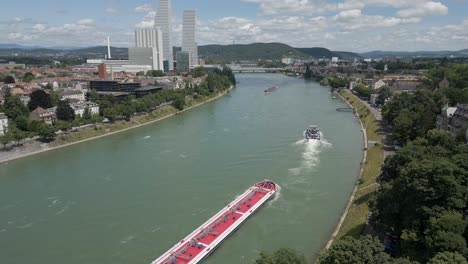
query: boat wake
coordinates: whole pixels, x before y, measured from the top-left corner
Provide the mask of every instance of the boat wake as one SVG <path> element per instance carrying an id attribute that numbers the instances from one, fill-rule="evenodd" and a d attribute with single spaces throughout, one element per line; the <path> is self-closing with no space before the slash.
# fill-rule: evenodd
<path id="1" fill-rule="evenodd" d="M 281 195 L 281 191 L 282 189 L 280 185 L 276 184 L 276 190 L 277 190 L 274 196 L 269 202 L 267 206 L 268 207 L 274 206 L 272 205 L 275 204 L 278 199 L 279 201 L 279 199 Z"/>
<path id="2" fill-rule="evenodd" d="M 302 151 L 302 158 L 301 163 L 299 167 L 289 169 L 290 173 L 295 176 L 297 176 L 305 172 L 310 171 L 317 167 L 320 161 L 319 155 L 324 148 L 327 148 L 333 145 L 324 139 L 321 132 L 321 140 L 309 140 L 305 139 L 297 141 L 294 145 L 298 146 Z"/>

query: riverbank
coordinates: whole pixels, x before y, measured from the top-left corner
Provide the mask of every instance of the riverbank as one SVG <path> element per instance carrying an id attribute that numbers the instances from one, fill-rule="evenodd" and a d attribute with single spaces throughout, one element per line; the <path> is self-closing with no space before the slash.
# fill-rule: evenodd
<path id="1" fill-rule="evenodd" d="M 81 131 L 67 135 L 58 136 L 55 141 L 48 143 L 35 142 L 9 151 L 0 151 L 0 164 L 11 161 L 46 152 L 70 146 L 112 135 L 158 122 L 179 114 L 180 114 L 215 100 L 229 93 L 235 86 L 231 86 L 228 90 L 217 94 L 211 97 L 186 102 L 189 106 L 183 110 L 179 111 L 170 105 L 165 106 L 150 113 L 140 116 L 133 117 L 130 121 L 122 121 L 111 124 L 99 124 L 94 127 L 85 129 Z"/>
<path id="2" fill-rule="evenodd" d="M 342 215 L 339 222 L 326 245 L 324 249 L 329 249 L 335 240 L 347 236 L 360 236 L 364 230 L 369 212 L 368 202 L 371 196 L 377 189 L 377 178 L 380 172 L 380 167 L 383 162 L 383 149 L 381 143 L 382 137 L 379 133 L 380 125 L 372 113 L 370 109 L 351 93 L 341 91 L 335 94 L 347 103 L 350 108 L 354 109 L 356 115 L 360 123 L 364 141 L 364 150 L 363 159 L 361 163 L 361 170 L 355 186 Z M 373 142 L 370 146 L 369 142 Z"/>

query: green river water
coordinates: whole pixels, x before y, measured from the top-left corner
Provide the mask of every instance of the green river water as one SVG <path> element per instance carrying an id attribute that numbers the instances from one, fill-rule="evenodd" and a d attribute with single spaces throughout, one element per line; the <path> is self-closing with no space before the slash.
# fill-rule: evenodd
<path id="1" fill-rule="evenodd" d="M 337 112 L 335 108 L 346 107 L 342 101 L 332 99 L 328 90 L 314 82 L 273 74 L 239 74 L 239 85 L 230 94 L 215 101 L 164 121 L 115 135 L 0 165 L 0 263 L 9 264 L 31 263 L 36 264 L 65 263 L 70 264 L 149 263 L 205 221 L 253 184 L 265 178 L 273 179 L 282 188 L 277 196 L 263 207 L 231 236 L 204 263 L 252 263 L 261 251 L 271 251 L 285 246 L 301 250 L 310 260 L 325 243 L 338 221 L 356 180 L 362 155 L 362 137 L 358 122 L 352 114 Z M 311 124 L 318 125 L 323 132 L 324 142 L 304 142 L 302 132 Z M 266 96 L 263 90 L 277 84 L 281 89 Z"/>

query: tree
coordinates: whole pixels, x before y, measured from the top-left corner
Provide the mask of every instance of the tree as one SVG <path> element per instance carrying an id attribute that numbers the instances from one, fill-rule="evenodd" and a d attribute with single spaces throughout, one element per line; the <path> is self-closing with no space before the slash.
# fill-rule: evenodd
<path id="1" fill-rule="evenodd" d="M 174 99 L 173 104 L 173 106 L 177 109 L 181 111 L 182 110 L 184 109 L 185 105 L 185 98 L 182 96 L 178 96 Z"/>
<path id="2" fill-rule="evenodd" d="M 38 126 L 36 131 L 42 141 L 47 142 L 51 141 L 56 135 L 53 126 L 44 123 L 44 122 L 40 122 L 42 123 Z"/>
<path id="3" fill-rule="evenodd" d="M 264 254 L 266 253 L 261 253 L 259 258 L 254 262 L 257 264 L 305 264 L 306 262 L 305 257 L 294 250 L 289 248 L 281 248 L 273 253 L 272 255 Z"/>
<path id="4" fill-rule="evenodd" d="M 31 72 L 27 72 L 23 77 L 23 81 L 26 82 L 31 82 L 35 77 Z"/>
<path id="5" fill-rule="evenodd" d="M 374 91 L 370 88 L 369 88 L 363 84 L 356 84 L 353 89 L 360 97 L 369 98 L 373 92 Z"/>
<path id="6" fill-rule="evenodd" d="M 75 115 L 74 111 L 70 105 L 69 101 L 67 100 L 63 100 L 65 101 L 60 101 L 57 107 L 56 113 L 57 117 L 58 120 L 67 121 L 72 121 L 75 119 Z"/>
<path id="7" fill-rule="evenodd" d="M 3 148 L 6 148 L 6 145 L 13 140 L 11 136 L 11 133 L 8 133 L 8 132 L 0 136 L 0 142 L 3 146 Z"/>
<path id="8" fill-rule="evenodd" d="M 15 81 L 14 77 L 13 77 L 9 75 L 10 76 L 6 76 L 3 80 L 4 83 L 7 84 L 14 84 L 15 82 Z"/>
<path id="9" fill-rule="evenodd" d="M 387 99 L 391 97 L 391 95 L 392 95 L 390 90 L 386 85 L 379 90 L 378 95 L 376 102 L 377 105 L 383 105 L 386 101 Z"/>
<path id="10" fill-rule="evenodd" d="M 466 258 L 462 255 L 458 253 L 454 252 L 443 252 L 439 253 L 430 260 L 427 264 L 466 264 L 467 262 Z"/>
<path id="11" fill-rule="evenodd" d="M 386 264 L 390 262 L 390 256 L 384 252 L 384 247 L 377 238 L 373 238 L 369 236 L 363 236 L 358 239 L 355 239 L 351 237 L 346 237 L 343 239 L 336 242 L 324 255 L 320 257 L 320 264 L 334 264 L 338 263 L 343 264 L 353 264 L 357 263 L 366 264 Z"/>
<path id="12" fill-rule="evenodd" d="M 85 120 L 91 120 L 92 116 L 90 109 L 87 107 L 86 107 L 83 114 L 82 118 Z"/>
<path id="13" fill-rule="evenodd" d="M 58 104 L 60 101 L 60 96 L 58 92 L 51 90 L 49 91 L 52 107 L 58 106 Z"/>
<path id="14" fill-rule="evenodd" d="M 13 96 L 10 92 L 8 88 L 5 93 L 5 98 L 4 107 L 5 113 L 8 117 L 14 121 L 15 120 L 19 117 L 22 116 L 28 116 L 29 113 L 27 108 L 24 105 L 18 96 L 14 95 Z"/>
<path id="15" fill-rule="evenodd" d="M 108 121 L 114 122 L 116 120 L 117 116 L 117 112 L 114 107 L 110 108 L 106 108 L 104 111 L 103 116 L 108 119 L 110 120 Z"/>
<path id="16" fill-rule="evenodd" d="M 32 111 L 39 107 L 41 107 L 45 109 L 50 108 L 53 106 L 51 98 L 51 96 L 43 90 L 37 90 L 33 92 L 32 93 L 30 97 L 30 102 L 28 103 L 28 107 L 30 111 Z"/>
<path id="17" fill-rule="evenodd" d="M 147 70 L 146 76 L 151 77 L 159 77 L 166 76 L 166 75 L 163 71 L 159 70 L 149 70 L 148 72 Z"/>
<path id="18" fill-rule="evenodd" d="M 18 146 L 20 144 L 21 140 L 25 139 L 27 136 L 26 132 L 23 131 L 19 129 L 14 125 L 13 125 L 9 127 L 9 131 L 8 132 L 11 136 L 12 140 L 14 140 Z"/>

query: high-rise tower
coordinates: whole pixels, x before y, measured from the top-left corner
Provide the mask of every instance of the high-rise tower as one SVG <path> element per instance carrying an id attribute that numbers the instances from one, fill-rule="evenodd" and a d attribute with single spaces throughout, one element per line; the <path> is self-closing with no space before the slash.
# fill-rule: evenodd
<path id="1" fill-rule="evenodd" d="M 167 61 L 169 70 L 173 70 L 173 52 L 172 39 L 171 16 L 171 0 L 158 0 L 156 15 L 155 20 L 155 27 L 159 27 L 162 32 L 163 42 L 163 57 L 165 61 Z"/>
<path id="2" fill-rule="evenodd" d="M 198 46 L 196 40 L 196 10 L 184 10 L 183 14 L 182 47 L 182 51 L 189 53 L 190 61 L 190 67 L 198 65 Z"/>

